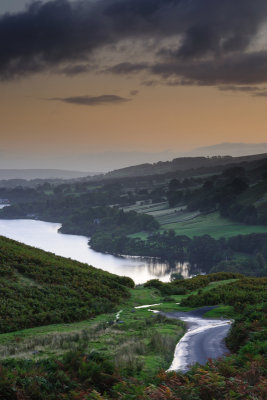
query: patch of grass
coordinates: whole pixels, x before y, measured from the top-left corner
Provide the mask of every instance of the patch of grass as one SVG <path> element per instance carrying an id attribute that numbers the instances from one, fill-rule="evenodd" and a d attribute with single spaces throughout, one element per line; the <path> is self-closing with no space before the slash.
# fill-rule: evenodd
<path id="1" fill-rule="evenodd" d="M 170 212 L 167 212 L 163 215 L 154 218 L 158 221 L 160 225 L 166 227 L 166 229 L 168 229 L 168 225 L 177 223 L 181 223 L 187 221 L 193 220 L 194 219 L 201 214 L 200 213 L 199 211 L 191 212 L 174 210 Z"/>
<path id="2" fill-rule="evenodd" d="M 191 212 L 185 211 L 186 206 L 169 207 L 167 202 L 163 202 L 161 203 L 145 205 L 134 205 L 124 208 L 124 211 L 129 211 L 133 210 L 139 213 L 144 213 L 153 216 L 159 223 L 161 225 L 173 224 L 174 223 L 181 222 L 193 219 L 200 214 L 197 212 Z M 130 237 L 137 237 L 144 240 L 148 236 L 143 232 L 134 235 L 130 235 Z"/>
<path id="3" fill-rule="evenodd" d="M 180 311 L 184 312 L 192 310 L 192 308 L 186 307 L 182 307 L 175 303 L 164 303 L 159 306 L 151 307 L 151 309 L 157 310 L 163 312 L 171 312 Z"/>
<path id="4" fill-rule="evenodd" d="M 136 286 L 136 288 L 130 290 L 131 296 L 124 304 L 128 307 L 133 307 L 152 304 L 156 304 L 161 303 L 162 299 L 162 297 L 157 290 L 152 289 L 148 288 L 144 288 L 141 284 L 140 286 Z"/>
<path id="5" fill-rule="evenodd" d="M 153 376 L 153 374 L 151 374 L 151 371 L 158 371 L 162 369 L 162 358 L 159 356 L 148 355 L 145 360 L 145 362 L 143 372 L 141 376 L 143 379 L 146 378 L 146 381 L 149 381 L 151 376 Z"/>
<path id="6" fill-rule="evenodd" d="M 159 202 L 161 203 L 145 204 L 142 205 L 138 204 L 134 204 L 130 206 L 125 207 L 122 209 L 126 212 L 130 211 L 134 211 L 140 213 L 145 213 L 149 214 L 154 215 L 154 214 L 163 210 L 167 210 L 169 209 L 168 204 L 167 202 Z"/>
<path id="7" fill-rule="evenodd" d="M 80 322 L 76 323 L 64 324 L 56 324 L 38 327 L 27 329 L 22 330 L 8 333 L 0 334 L 0 345 L 6 345 L 19 342 L 22 342 L 28 339 L 39 336 L 44 336 L 54 334 L 67 333 L 71 333 L 75 331 L 81 331 L 89 328 L 97 324 L 102 323 L 107 321 L 111 318 L 114 318 L 114 314 L 102 314 L 93 319 Z"/>
<path id="8" fill-rule="evenodd" d="M 128 235 L 129 237 L 135 239 L 133 238 L 138 238 L 142 240 L 146 240 L 147 239 L 149 234 L 146 232 L 139 232 L 134 234 Z"/>
<path id="9" fill-rule="evenodd" d="M 207 291 L 216 287 L 219 286 L 231 283 L 237 281 L 237 279 L 229 279 L 221 281 L 210 282 L 208 286 L 202 289 L 203 291 Z"/>
<path id="10" fill-rule="evenodd" d="M 231 306 L 226 306 L 222 305 L 218 307 L 205 313 L 204 316 L 206 318 L 234 318 L 236 315 L 235 311 L 234 313 L 234 308 Z"/>
<path id="11" fill-rule="evenodd" d="M 14 273 L 18 280 L 22 285 L 28 286 L 32 286 L 41 287 L 41 285 L 38 285 L 38 283 L 32 279 L 29 278 L 21 274 L 16 271 L 14 271 Z"/>

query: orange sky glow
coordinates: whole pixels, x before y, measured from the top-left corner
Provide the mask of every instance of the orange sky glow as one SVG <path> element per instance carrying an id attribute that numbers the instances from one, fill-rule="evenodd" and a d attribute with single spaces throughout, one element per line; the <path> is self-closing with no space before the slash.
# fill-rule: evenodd
<path id="1" fill-rule="evenodd" d="M 153 4 L 148 0 L 86 0 L 47 0 L 26 6 L 26 1 L 4 1 L 0 7 L 0 27 L 8 36 L 0 41 L 0 105 L 1 109 L 0 130 L 1 142 L 0 151 L 25 150 L 44 152 L 54 151 L 82 153 L 120 150 L 156 152 L 166 150 L 177 152 L 224 142 L 258 143 L 267 141 L 267 50 L 266 46 L 267 6 L 264 0 L 239 0 L 235 3 L 231 1 L 207 0 L 156 0 Z"/>

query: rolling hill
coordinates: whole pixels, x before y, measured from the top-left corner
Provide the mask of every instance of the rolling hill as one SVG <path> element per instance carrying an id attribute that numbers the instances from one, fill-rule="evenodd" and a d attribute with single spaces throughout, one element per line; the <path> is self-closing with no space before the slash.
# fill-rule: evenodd
<path id="1" fill-rule="evenodd" d="M 242 165 L 256 161 L 262 160 L 267 158 L 267 154 L 257 154 L 259 155 L 254 155 L 238 157 L 224 156 L 202 157 L 184 157 L 176 158 L 171 161 L 162 162 L 162 161 L 152 164 L 148 163 L 119 169 L 105 174 L 105 179 L 115 178 L 136 177 L 138 176 L 164 174 L 193 170 L 195 174 L 197 170 L 205 169 L 206 171 L 201 172 L 209 172 L 206 170 L 210 169 L 213 173 L 221 169 L 217 167 L 229 167 L 235 165 Z"/>

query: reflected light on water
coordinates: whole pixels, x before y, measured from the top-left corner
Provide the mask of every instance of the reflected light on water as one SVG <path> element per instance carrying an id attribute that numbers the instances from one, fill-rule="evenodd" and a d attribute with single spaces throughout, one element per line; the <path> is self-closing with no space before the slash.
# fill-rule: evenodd
<path id="1" fill-rule="evenodd" d="M 182 264 L 178 263 L 171 265 L 155 259 L 151 259 L 134 257 L 117 257 L 110 255 L 96 252 L 88 246 L 88 238 L 83 236 L 61 234 L 58 231 L 62 224 L 56 223 L 52 223 L 35 220 L 0 220 L 0 235 L 4 236 L 35 247 L 55 254 L 61 256 L 82 262 L 115 274 L 132 278 L 136 284 L 143 283 L 151 279 L 159 279 L 165 282 L 169 281 L 171 273 L 178 272 L 186 278 L 190 277 L 189 266 L 187 263 Z"/>

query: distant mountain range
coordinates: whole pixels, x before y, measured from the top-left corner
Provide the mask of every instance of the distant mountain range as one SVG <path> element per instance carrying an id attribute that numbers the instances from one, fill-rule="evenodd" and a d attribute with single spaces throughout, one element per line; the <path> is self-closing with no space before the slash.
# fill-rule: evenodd
<path id="1" fill-rule="evenodd" d="M 55 153 L 39 155 L 36 153 L 14 154 L 0 150 L 0 180 L 7 179 L 72 179 L 108 172 L 138 165 L 148 165 L 163 162 L 170 162 L 175 159 L 183 159 L 182 164 L 185 164 L 185 158 L 198 157 L 227 156 L 237 157 L 267 153 L 267 143 L 248 144 L 246 143 L 222 143 L 209 146 L 201 147 L 187 151 L 179 152 L 164 150 L 158 152 L 138 151 L 110 151 L 94 153 L 87 153 L 58 155 Z M 50 169 L 46 168 L 50 165 Z"/>
<path id="2" fill-rule="evenodd" d="M 267 153 L 267 143 L 254 144 L 238 143 L 224 143 L 215 145 L 202 147 L 183 152 L 177 151 L 163 150 L 158 152 L 140 151 L 109 151 L 96 153 L 80 154 L 68 156 L 66 160 L 62 157 L 56 161 L 60 163 L 60 169 L 67 164 L 69 169 L 109 172 L 114 170 L 141 164 L 150 163 L 155 163 L 161 161 L 170 161 L 176 158 L 185 157 L 207 156 L 228 155 L 235 157 L 241 156 L 258 154 L 263 153 Z M 54 166 L 58 164 L 50 164 Z"/>
<path id="3" fill-rule="evenodd" d="M 267 143 L 258 143 L 254 144 L 240 143 L 231 143 L 225 142 L 227 143 L 223 143 L 204 147 L 200 147 L 188 153 L 188 155 L 199 156 L 206 156 L 225 155 L 229 155 L 235 157 L 258 154 L 267 153 Z"/>
<path id="4" fill-rule="evenodd" d="M 73 179 L 81 177 L 86 177 L 92 175 L 88 172 L 76 171 L 61 170 L 55 169 L 20 169 L 22 170 L 16 169 L 0 169 L 0 180 L 21 179 L 29 180 L 38 179 Z"/>

